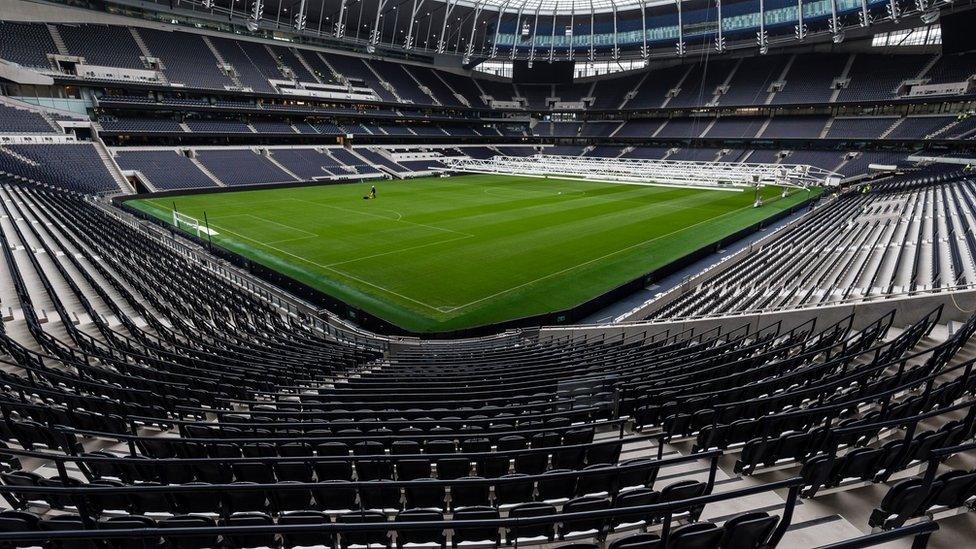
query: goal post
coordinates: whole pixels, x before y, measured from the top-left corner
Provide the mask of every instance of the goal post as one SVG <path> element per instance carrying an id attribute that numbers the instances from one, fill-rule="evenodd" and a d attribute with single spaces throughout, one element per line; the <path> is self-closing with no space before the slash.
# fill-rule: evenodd
<path id="1" fill-rule="evenodd" d="M 212 236 L 218 233 L 208 228 L 207 224 L 203 223 L 198 219 L 173 209 L 172 214 L 172 222 L 175 227 L 194 234 L 199 237 L 203 234 L 208 236 Z"/>

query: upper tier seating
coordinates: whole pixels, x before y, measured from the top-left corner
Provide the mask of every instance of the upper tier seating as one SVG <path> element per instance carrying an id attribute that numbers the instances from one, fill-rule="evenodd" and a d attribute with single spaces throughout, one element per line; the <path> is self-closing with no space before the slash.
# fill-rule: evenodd
<path id="1" fill-rule="evenodd" d="M 634 97 L 625 103 L 625 108 L 633 109 L 642 108 L 658 108 L 662 106 L 668 93 L 677 86 L 681 78 L 688 72 L 689 67 L 677 66 L 650 72 L 639 86 Z"/>
<path id="2" fill-rule="evenodd" d="M 145 65 L 140 58 L 142 54 L 132 35 L 127 27 L 104 25 L 64 25 L 58 25 L 58 30 L 64 41 L 70 53 L 85 58 L 86 64 L 136 69 L 146 69 Z"/>
<path id="3" fill-rule="evenodd" d="M 395 90 L 398 97 L 402 100 L 411 102 L 417 104 L 433 104 L 433 99 L 421 90 L 411 74 L 403 65 L 380 60 L 371 60 L 363 62 L 372 66 L 375 71 L 387 82 L 392 85 Z"/>
<path id="4" fill-rule="evenodd" d="M 643 74 L 638 73 L 618 78 L 610 78 L 597 81 L 592 93 L 595 99 L 591 107 L 593 109 L 618 109 L 624 101 L 628 93 L 634 90 L 638 83 L 644 78 Z"/>
<path id="5" fill-rule="evenodd" d="M 706 106 L 711 102 L 715 94 L 716 89 L 728 79 L 731 69 L 735 66 L 735 62 L 725 61 L 717 61 L 693 66 L 681 84 L 679 93 L 670 100 L 667 107 L 689 107 Z"/>
<path id="6" fill-rule="evenodd" d="M 6 59 L 24 66 L 45 69 L 51 69 L 51 64 L 46 54 L 57 52 L 57 48 L 47 27 L 43 25 L 5 21 L 0 21 L 0 58 Z"/>
<path id="7" fill-rule="evenodd" d="M 849 71 L 850 82 L 846 88 L 841 89 L 836 101 L 881 100 L 897 97 L 898 87 L 903 81 L 914 78 L 926 65 L 931 59 L 931 55 L 883 55 L 857 54 Z"/>
<path id="8" fill-rule="evenodd" d="M 434 71 L 426 67 L 410 66 L 402 66 L 404 70 L 420 83 L 428 88 L 440 104 L 447 106 L 461 106 L 460 101 L 455 97 L 452 89 L 440 79 Z M 429 98 L 424 101 L 430 103 Z"/>
<path id="9" fill-rule="evenodd" d="M 932 68 L 927 72 L 925 76 L 930 84 L 954 83 L 964 81 L 976 75 L 976 54 L 970 53 L 965 53 L 961 54 L 956 54 L 942 55 Z"/>
<path id="10" fill-rule="evenodd" d="M 234 85 L 232 81 L 220 68 L 217 60 L 212 54 L 201 36 L 190 33 L 176 31 L 170 32 L 153 29 L 141 28 L 138 32 L 151 52 L 162 60 L 165 67 L 164 74 L 171 83 L 179 83 L 188 86 L 224 90 Z"/>
<path id="11" fill-rule="evenodd" d="M 785 78 L 785 84 L 782 90 L 776 93 L 773 100 L 773 104 L 792 104 L 823 103 L 828 101 L 832 94 L 831 85 L 835 77 L 839 76 L 844 66 L 838 62 L 837 56 L 825 54 L 809 54 L 801 56 L 796 56 Z"/>
<path id="12" fill-rule="evenodd" d="M 358 80 L 371 89 L 384 101 L 396 102 L 396 98 L 392 93 L 382 86 L 380 80 L 374 72 L 370 69 L 365 60 L 359 58 L 320 53 L 323 59 L 326 59 L 331 67 L 337 72 L 350 79 Z"/>
<path id="13" fill-rule="evenodd" d="M 219 37 L 210 37 L 209 39 L 225 62 L 229 63 L 234 69 L 243 86 L 252 88 L 255 92 L 272 93 L 274 90 L 268 80 L 273 79 L 282 79 L 283 75 L 279 71 L 274 59 L 263 45 L 251 42 Z"/>
<path id="14" fill-rule="evenodd" d="M 482 93 L 476 81 L 472 78 L 448 72 L 440 71 L 436 74 L 448 84 L 453 91 L 462 95 L 467 99 L 471 107 L 483 107 L 488 105 L 481 99 Z"/>
<path id="15" fill-rule="evenodd" d="M 743 59 L 732 78 L 727 92 L 720 96 L 719 104 L 723 106 L 752 105 L 764 104 L 769 94 L 772 84 L 779 79 L 791 56 L 787 55 L 752 57 Z"/>

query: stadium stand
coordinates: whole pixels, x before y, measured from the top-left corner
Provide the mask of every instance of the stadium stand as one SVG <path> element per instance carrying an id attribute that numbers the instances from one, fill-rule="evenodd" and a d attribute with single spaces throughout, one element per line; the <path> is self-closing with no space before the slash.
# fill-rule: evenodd
<path id="1" fill-rule="evenodd" d="M 48 29 L 42 25 L 9 21 L 0 21 L 0 58 L 8 60 L 25 66 L 46 69 L 50 69 L 50 62 L 47 56 L 47 52 L 56 52 L 57 48 Z"/>
<path id="2" fill-rule="evenodd" d="M 903 177 L 875 186 L 869 194 L 848 193 L 790 229 L 721 277 L 721 281 L 710 281 L 669 305 L 655 316 L 699 316 L 714 311 L 742 311 L 832 303 L 877 295 L 964 284 L 976 277 L 976 250 L 967 225 L 973 217 L 973 181 L 958 172 L 935 171 Z M 920 212 L 934 209 L 934 216 L 925 222 Z M 801 250 L 805 261 L 795 262 L 796 250 Z M 762 283 L 754 276 L 760 267 L 763 272 Z"/>
<path id="3" fill-rule="evenodd" d="M 838 76 L 842 67 L 835 56 L 827 54 L 814 54 L 805 56 L 795 56 L 790 65 L 782 89 L 776 93 L 773 99 L 773 104 L 793 104 L 826 103 L 831 97 L 831 88 L 834 78 Z"/>
<path id="4" fill-rule="evenodd" d="M 199 170 L 193 162 L 185 156 L 174 151 L 148 151 L 131 150 L 127 151 L 119 151 L 116 158 L 120 167 L 124 170 L 134 170 L 140 172 L 157 190 L 172 190 L 186 188 L 196 188 L 215 187 L 216 183 Z"/>
<path id="5" fill-rule="evenodd" d="M 136 69 L 144 69 L 145 65 L 140 58 L 142 54 L 128 29 L 124 27 L 105 25 L 58 25 L 58 31 L 70 53 L 84 58 L 87 64 Z M 112 47 L 104 47 L 110 43 Z"/>
<path id="6" fill-rule="evenodd" d="M 266 157 L 260 153 L 249 150 L 196 150 L 196 158 L 225 185 L 242 185 L 265 184 L 296 181 L 295 179 L 279 168 Z"/>
<path id="7" fill-rule="evenodd" d="M 44 117 L 37 113 L 21 108 L 0 104 L 0 132 L 5 133 L 17 134 L 36 133 L 52 133 L 56 130 L 47 121 Z"/>
<path id="8" fill-rule="evenodd" d="M 734 549 L 898 547 L 960 549 L 971 543 L 976 495 L 976 396 L 973 290 L 976 285 L 976 117 L 972 111 L 974 53 L 943 53 L 936 43 L 874 47 L 871 34 L 911 31 L 922 9 L 902 3 L 902 24 L 889 24 L 884 5 L 864 4 L 869 21 L 855 31 L 860 6 L 842 6 L 831 30 L 829 4 L 805 3 L 809 28 L 769 4 L 763 29 L 749 27 L 757 14 L 749 3 L 724 5 L 727 26 L 696 4 L 612 7 L 612 13 L 575 3 L 564 26 L 566 2 L 532 10 L 523 3 L 432 2 L 410 20 L 382 2 L 331 15 L 322 5 L 209 6 L 37 4 L 11 0 L 13 20 L 0 25 L 0 548 L 87 549 L 379 549 L 539 547 L 549 549 Z M 346 291 L 378 304 L 391 289 L 352 285 L 371 261 L 401 278 L 416 270 L 439 292 L 480 282 L 431 269 L 429 253 L 473 238 L 440 215 L 466 182 L 488 178 L 439 171 L 464 158 L 489 162 L 496 156 L 524 157 L 523 165 L 602 164 L 611 171 L 577 177 L 533 172 L 525 187 L 483 184 L 465 215 L 495 219 L 494 204 L 516 205 L 540 240 L 566 222 L 555 205 L 587 217 L 580 236 L 602 236 L 609 218 L 646 232 L 593 263 L 639 246 L 655 270 L 570 310 L 547 312 L 551 327 L 521 317 L 466 333 L 412 334 L 343 300 Z M 269 194 L 342 190 L 336 204 L 310 201 L 302 216 L 360 215 L 381 228 L 348 235 L 236 232 L 228 217 L 247 216 L 269 225 L 247 201 L 266 184 Z M 576 44 L 576 81 L 536 85 L 479 71 L 508 74 L 514 61 L 564 60 L 566 41 Z M 315 262 L 344 284 L 336 294 L 312 293 L 298 251 L 303 247 L 364 249 L 362 258 Z M 633 213 L 661 195 L 689 205 L 709 193 L 699 222 L 680 229 L 672 205 L 651 221 Z M 183 208 L 196 195 L 237 200 L 226 218 Z M 660 228 L 680 234 L 688 255 L 665 263 L 655 242 Z M 384 200 L 426 186 L 431 210 L 419 215 Z M 769 169 L 745 188 L 709 174 L 754 168 Z M 722 233 L 723 200 L 748 222 Z M 416 239 L 396 251 L 371 247 L 394 233 Z M 816 184 L 791 189 L 790 165 L 816 179 Z M 426 19 L 427 43 L 400 35 Z M 670 180 L 668 169 L 697 170 L 693 182 Z M 120 69 L 107 76 L 77 70 L 78 64 Z M 251 257 L 233 251 L 246 239 L 259 251 Z M 471 252 L 477 266 L 503 249 Z M 281 268 L 272 249 L 300 260 Z M 659 181 L 641 175 L 648 165 L 664 170 Z M 545 285 L 557 272 L 512 288 Z M 453 307 L 416 303 L 446 316 Z M 585 257 L 584 239 L 565 255 Z M 502 236 L 520 247 L 521 229 Z M 711 32 L 727 27 L 729 47 Z M 624 263 L 604 263 L 608 278 Z"/>
<path id="9" fill-rule="evenodd" d="M 74 191 L 91 193 L 114 192 L 119 191 L 119 186 L 108 170 L 98 151 L 92 144 L 81 143 L 69 144 L 13 144 L 0 147 L 0 170 L 10 175 L 61 187 Z"/>

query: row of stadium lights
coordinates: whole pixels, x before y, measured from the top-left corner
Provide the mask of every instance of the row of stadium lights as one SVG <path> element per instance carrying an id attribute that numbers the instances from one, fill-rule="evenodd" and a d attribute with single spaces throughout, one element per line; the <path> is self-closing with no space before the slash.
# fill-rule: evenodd
<path id="1" fill-rule="evenodd" d="M 939 0 L 914 0 L 924 23 L 931 24 L 939 20 Z M 764 0 L 759 0 L 760 28 L 755 35 L 760 54 L 768 53 L 769 37 L 765 27 L 765 9 Z M 829 28 L 833 41 L 838 44 L 844 41 L 845 33 L 843 25 L 838 18 L 836 1 L 831 1 L 832 13 Z M 248 29 L 256 33 L 263 16 L 264 0 L 254 0 L 247 24 Z M 379 42 L 381 31 L 380 22 L 386 20 L 388 12 L 381 12 L 388 0 L 378 0 L 377 17 L 374 30 L 370 39 L 370 46 Z M 721 0 L 715 0 L 718 16 L 717 35 L 714 42 L 716 51 L 723 52 L 727 47 L 722 31 Z M 676 44 L 676 53 L 683 57 L 686 52 L 683 31 L 681 0 L 675 0 L 678 17 L 679 38 Z M 798 0 L 798 23 L 795 27 L 795 39 L 802 40 L 808 35 L 808 29 L 803 20 L 802 0 Z M 306 30 L 306 0 L 301 0 L 298 11 L 295 16 L 295 28 L 299 31 Z M 872 23 L 866 0 L 861 0 L 861 10 L 859 14 L 859 25 L 866 28 Z M 901 15 L 897 0 L 891 0 L 886 8 L 888 18 L 896 23 Z M 431 35 L 433 20 L 428 10 L 423 16 L 429 21 L 425 39 L 422 44 L 425 48 L 431 40 L 437 41 L 437 33 Z M 344 26 L 341 21 L 347 5 L 346 0 L 341 0 L 340 21 L 336 23 L 336 35 L 340 37 L 344 34 Z M 446 24 L 453 4 L 448 0 L 444 23 L 444 38 L 448 37 L 452 25 Z M 404 44 L 407 49 L 412 47 L 411 41 L 414 25 L 419 30 L 423 19 L 416 19 Z M 456 53 L 466 40 L 460 32 L 453 48 Z M 531 34 L 528 21 L 529 15 L 522 25 L 523 37 Z M 202 4 L 205 9 L 214 9 L 215 0 L 203 0 Z M 395 13 L 394 24 L 395 33 L 399 17 L 398 5 L 390 9 Z M 483 6 L 481 2 L 476 5 L 475 20 L 479 16 Z M 444 52 L 445 46 L 442 40 L 438 42 L 438 51 Z M 496 45 L 493 41 L 491 58 L 496 56 Z M 572 36 L 571 26 L 566 26 L 566 36 Z M 360 5 L 359 23 L 362 19 L 363 1 Z M 644 58 L 648 57 L 646 41 L 643 50 Z M 289 8 L 279 5 L 279 9 L 287 14 Z M 466 58 L 471 54 L 473 44 L 469 44 Z M 512 47 L 512 59 L 516 57 L 517 47 Z M 531 48 L 530 59 L 534 57 L 535 43 Z M 462 19 L 459 15 L 456 19 L 460 30 Z M 369 29 L 368 23 L 362 23 L 362 29 Z M 535 14 L 536 24 L 540 14 L 538 9 Z M 619 54 L 614 44 L 614 59 Z M 331 24 L 331 15 L 323 19 Z M 487 20 L 482 20 L 482 24 L 487 29 Z M 521 8 L 518 13 L 518 20 L 522 18 Z M 351 0 L 351 4 L 357 4 L 360 0 Z M 615 25 L 617 11 L 613 9 Z M 399 32 L 402 36 L 406 32 L 400 28 Z M 487 30 L 483 34 L 487 43 Z M 593 47 L 591 43 L 591 58 L 593 55 Z M 472 41 L 475 33 L 472 27 Z M 242 0 L 234 0 L 239 4 Z"/>

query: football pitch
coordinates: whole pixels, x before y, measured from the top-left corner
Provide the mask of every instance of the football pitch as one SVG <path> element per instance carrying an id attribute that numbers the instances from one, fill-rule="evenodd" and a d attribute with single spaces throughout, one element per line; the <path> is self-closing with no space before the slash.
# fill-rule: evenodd
<path id="1" fill-rule="evenodd" d="M 461 329 L 570 308 L 805 200 L 818 191 L 799 191 L 779 200 L 780 188 L 767 186 L 761 192 L 770 203 L 753 209 L 754 191 L 730 192 L 490 175 L 465 176 L 200 194 L 128 201 L 131 206 L 171 223 L 173 209 L 203 221 L 206 211 L 214 243 L 412 332 L 435 332 Z M 363 200 L 373 183 L 377 189 L 377 199 Z"/>

